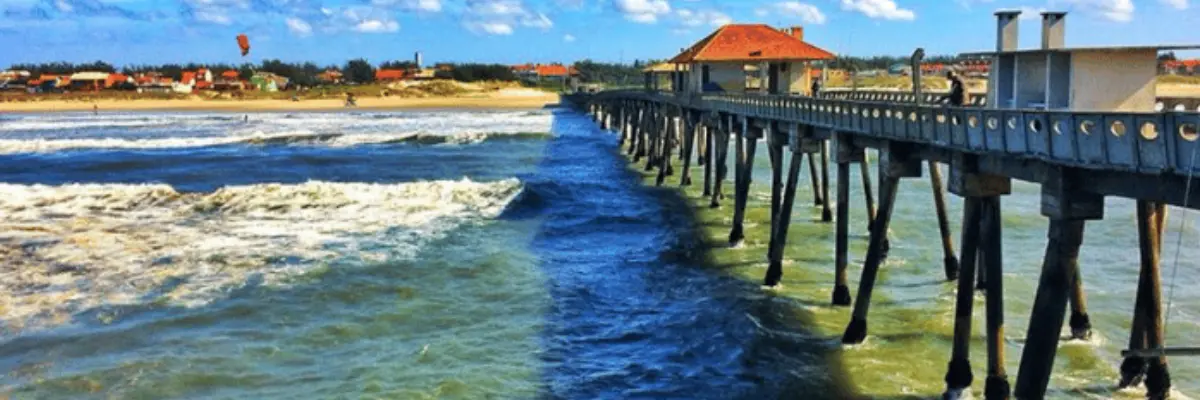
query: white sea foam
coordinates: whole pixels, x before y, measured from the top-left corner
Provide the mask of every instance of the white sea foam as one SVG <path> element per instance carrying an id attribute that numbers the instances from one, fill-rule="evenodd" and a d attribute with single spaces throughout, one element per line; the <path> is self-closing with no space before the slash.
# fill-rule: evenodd
<path id="1" fill-rule="evenodd" d="M 484 183 L 462 180 L 390 184 L 311 182 L 291 185 L 274 184 L 228 187 L 209 193 L 180 193 L 166 185 L 80 184 L 57 186 L 0 184 L 0 258 L 6 261 L 0 278 L 0 334 L 18 332 L 28 328 L 65 323 L 73 314 L 99 306 L 159 302 L 187 306 L 202 305 L 257 276 L 267 285 L 283 284 L 285 277 L 338 261 L 374 262 L 410 258 L 424 244 L 463 224 L 497 217 L 520 192 L 523 185 L 515 179 Z"/>
<path id="2" fill-rule="evenodd" d="M 244 122 L 241 115 L 223 114 L 149 114 L 20 116 L 13 120 L 0 123 L 0 154 L 51 152 L 79 149 L 135 149 L 182 148 L 237 144 L 304 144 L 330 146 L 345 146 L 412 141 L 426 143 L 469 144 L 499 136 L 550 131 L 552 115 L 544 112 L 423 112 L 419 113 L 383 113 L 349 114 L 340 113 L 252 114 Z"/>

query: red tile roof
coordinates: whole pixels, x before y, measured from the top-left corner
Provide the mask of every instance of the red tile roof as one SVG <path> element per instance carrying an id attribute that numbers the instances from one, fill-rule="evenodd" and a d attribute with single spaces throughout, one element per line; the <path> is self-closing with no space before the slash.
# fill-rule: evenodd
<path id="1" fill-rule="evenodd" d="M 401 80 L 406 78 L 406 71 L 397 69 L 380 69 L 376 71 L 375 78 L 377 80 Z"/>
<path id="2" fill-rule="evenodd" d="M 196 79 L 196 72 L 186 71 L 182 73 L 181 78 L 181 82 L 185 83 L 190 82 Z"/>
<path id="3" fill-rule="evenodd" d="M 561 65 L 539 65 L 535 67 L 537 75 L 542 77 L 551 76 L 555 76 L 559 77 L 577 74 L 574 68 L 568 67 Z"/>
<path id="4" fill-rule="evenodd" d="M 515 65 L 512 67 L 513 71 L 518 72 L 525 72 L 534 71 L 536 67 L 535 65 L 531 64 L 522 64 L 518 65 Z"/>
<path id="5" fill-rule="evenodd" d="M 239 72 L 235 70 L 227 70 L 221 73 L 221 77 L 228 79 L 232 79 L 235 80 L 239 78 Z"/>
<path id="6" fill-rule="evenodd" d="M 670 60 L 673 63 L 681 63 L 723 61 L 796 61 L 834 59 L 833 54 L 803 41 L 787 33 L 763 24 L 730 24 L 720 28 Z"/>
<path id="7" fill-rule="evenodd" d="M 195 89 L 207 89 L 211 88 L 213 84 L 212 82 L 204 81 L 196 82 Z"/>

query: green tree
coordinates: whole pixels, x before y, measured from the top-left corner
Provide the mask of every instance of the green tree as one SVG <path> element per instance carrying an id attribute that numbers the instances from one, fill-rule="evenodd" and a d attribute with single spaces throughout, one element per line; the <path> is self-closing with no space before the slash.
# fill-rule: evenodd
<path id="1" fill-rule="evenodd" d="M 344 77 L 348 82 L 363 83 L 369 83 L 374 81 L 375 70 L 369 62 L 365 59 L 360 58 L 348 62 L 343 70 Z"/>

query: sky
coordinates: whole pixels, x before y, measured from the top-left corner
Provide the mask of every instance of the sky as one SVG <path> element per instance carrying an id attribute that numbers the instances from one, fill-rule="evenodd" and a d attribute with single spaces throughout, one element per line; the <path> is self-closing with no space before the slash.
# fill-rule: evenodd
<path id="1" fill-rule="evenodd" d="M 412 59 L 415 52 L 421 52 L 426 63 L 446 61 L 514 64 L 528 62 L 571 62 L 585 58 L 610 62 L 668 58 L 725 23 L 765 23 L 777 27 L 804 26 L 806 41 L 838 54 L 860 56 L 908 54 L 920 46 L 930 55 L 994 49 L 995 43 L 995 10 L 1022 9 L 1021 47 L 1036 47 L 1039 42 L 1039 11 L 1067 11 L 1067 46 L 1182 44 L 1200 44 L 1200 0 L 817 0 L 795 1 L 759 0 L 0 0 L 0 66 L 25 62 L 102 60 L 118 65 L 196 62 L 217 63 L 259 62 L 264 59 L 340 64 L 351 58 L 365 58 L 374 63 Z M 240 57 L 235 38 L 240 32 L 249 35 L 253 47 L 249 56 Z"/>

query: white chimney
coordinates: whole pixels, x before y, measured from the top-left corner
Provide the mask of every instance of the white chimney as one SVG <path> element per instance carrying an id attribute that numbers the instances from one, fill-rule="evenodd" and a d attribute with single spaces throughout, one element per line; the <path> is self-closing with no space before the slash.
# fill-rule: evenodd
<path id="1" fill-rule="evenodd" d="M 1042 49 L 1060 49 L 1064 47 L 1065 37 L 1065 12 L 1042 12 L 1042 30 L 1041 43 Z"/>
<path id="2" fill-rule="evenodd" d="M 1012 51 L 1017 49 L 1019 34 L 1019 18 L 1022 12 L 1016 9 L 1011 11 L 999 11 L 995 13 L 997 20 L 997 51 Z"/>

